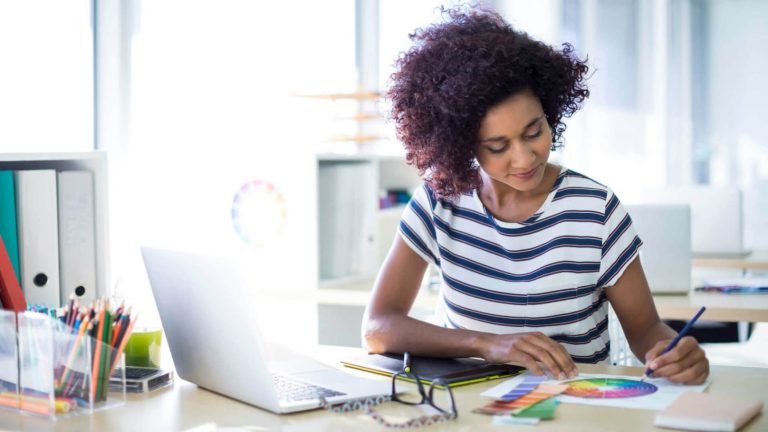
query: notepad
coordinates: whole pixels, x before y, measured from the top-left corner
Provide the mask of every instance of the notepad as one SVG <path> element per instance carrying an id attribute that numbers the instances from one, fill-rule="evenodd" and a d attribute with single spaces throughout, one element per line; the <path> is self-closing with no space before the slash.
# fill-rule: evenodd
<path id="1" fill-rule="evenodd" d="M 684 430 L 707 431 L 736 431 L 761 411 L 763 407 L 763 402 L 756 400 L 747 400 L 727 394 L 685 392 L 675 402 L 666 409 L 656 414 L 654 425 L 660 427 Z"/>
<path id="2" fill-rule="evenodd" d="M 522 367 L 505 364 L 490 364 L 482 360 L 473 358 L 462 358 L 454 359 L 411 356 L 411 370 L 420 377 L 421 381 L 427 384 L 438 378 L 447 382 L 450 387 L 454 387 L 473 383 L 513 376 L 525 371 Z M 340 362 L 348 367 L 382 375 L 390 376 L 403 370 L 403 356 L 398 354 L 390 354 L 378 355 L 374 354 L 346 359 Z"/>

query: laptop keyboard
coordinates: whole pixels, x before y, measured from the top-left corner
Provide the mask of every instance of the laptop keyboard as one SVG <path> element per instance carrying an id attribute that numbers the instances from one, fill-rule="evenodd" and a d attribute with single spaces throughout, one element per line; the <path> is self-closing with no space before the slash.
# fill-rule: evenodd
<path id="1" fill-rule="evenodd" d="M 341 392 L 295 380 L 289 377 L 282 375 L 273 374 L 273 383 L 277 392 L 279 400 L 289 402 L 316 399 L 322 396 L 326 398 L 336 396 L 341 396 L 346 394 Z"/>

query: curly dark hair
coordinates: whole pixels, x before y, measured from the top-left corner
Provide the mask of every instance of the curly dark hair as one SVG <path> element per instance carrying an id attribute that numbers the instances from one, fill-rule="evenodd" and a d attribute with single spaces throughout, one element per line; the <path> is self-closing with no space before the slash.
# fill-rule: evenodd
<path id="1" fill-rule="evenodd" d="M 497 13 L 475 8 L 442 10 L 445 21 L 413 32 L 410 36 L 415 45 L 396 60 L 397 71 L 391 77 L 391 86 L 387 95 L 393 105 L 390 116 L 395 123 L 398 137 L 404 145 L 408 162 L 416 167 L 439 198 L 452 199 L 479 186 L 481 182 L 475 157 L 477 137 L 481 121 L 489 109 L 516 93 L 529 89 L 539 98 L 552 132 L 553 149 L 562 145 L 562 135 L 566 128 L 562 120 L 576 112 L 589 94 L 586 84 L 587 64 L 575 57 L 573 46 L 565 43 L 559 51 L 514 29 Z"/>

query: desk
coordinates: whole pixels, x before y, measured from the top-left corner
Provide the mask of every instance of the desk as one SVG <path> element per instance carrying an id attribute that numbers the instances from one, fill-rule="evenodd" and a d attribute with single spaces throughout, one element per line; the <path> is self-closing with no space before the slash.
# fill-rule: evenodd
<path id="1" fill-rule="evenodd" d="M 655 294 L 653 298 L 659 314 L 662 319 L 688 320 L 703 306 L 708 307 L 702 319 L 717 321 L 736 322 L 768 322 L 768 295 L 762 294 L 755 294 L 751 295 L 743 294 L 701 293 L 694 292 L 689 294 Z"/>
<path id="2" fill-rule="evenodd" d="M 768 270 L 768 251 L 755 251 L 746 256 L 740 257 L 695 256 L 692 261 L 693 267 L 726 268 L 746 270 Z"/>
<path id="3" fill-rule="evenodd" d="M 56 422 L 0 411 L 0 428 L 31 431 L 180 431 L 214 421 L 219 427 L 260 426 L 255 430 L 298 431 L 380 431 L 388 430 L 359 413 L 333 414 L 322 410 L 279 416 L 198 388 L 194 385 L 177 379 L 173 387 L 161 390 L 148 396 L 131 395 L 128 404 L 86 416 L 63 419 Z M 422 430 L 468 431 L 485 430 L 497 432 L 501 430 L 545 431 L 621 430 L 622 432 L 660 430 L 652 427 L 655 411 L 563 404 L 557 408 L 555 420 L 543 422 L 539 427 L 523 426 L 492 426 L 490 416 L 472 413 L 471 410 L 486 403 L 478 394 L 501 382 L 492 381 L 456 388 L 455 393 L 460 414 L 457 420 Z M 764 384 L 768 378 L 768 369 L 754 368 L 713 367 L 710 386 L 707 391 L 761 399 L 768 407 L 768 396 Z M 580 365 L 581 372 L 640 375 L 643 369 L 611 366 Z M 324 358 L 341 358 L 353 348 L 319 347 Z M 768 416 L 761 415 L 750 423 L 743 431 L 768 431 Z"/>

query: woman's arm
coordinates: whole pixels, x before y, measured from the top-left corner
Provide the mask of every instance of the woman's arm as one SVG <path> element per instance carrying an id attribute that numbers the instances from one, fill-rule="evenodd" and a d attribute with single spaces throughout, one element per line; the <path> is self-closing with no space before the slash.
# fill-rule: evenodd
<path id="1" fill-rule="evenodd" d="M 538 332 L 502 335 L 459 329 L 448 329 L 408 317 L 409 312 L 418 293 L 421 281 L 428 265 L 425 260 L 415 253 L 398 234 L 375 282 L 372 296 L 364 314 L 362 332 L 365 346 L 371 353 L 398 352 L 408 351 L 416 355 L 439 357 L 480 357 L 495 363 L 515 362 L 523 365 L 534 373 L 542 375 L 543 371 L 537 362 L 541 362 L 555 376 L 573 376 L 577 373 L 575 365 L 566 350 L 558 343 Z"/>
<path id="2" fill-rule="evenodd" d="M 639 258 L 634 258 L 616 284 L 606 289 L 607 296 L 621 324 L 632 351 L 638 358 L 646 360 L 646 366 L 654 370 L 653 377 L 666 377 L 672 381 L 690 384 L 703 383 L 709 373 L 709 363 L 702 348 L 693 337 L 684 337 L 673 350 L 660 357 L 660 353 L 677 334 L 675 331 L 661 321 L 656 310 Z"/>

